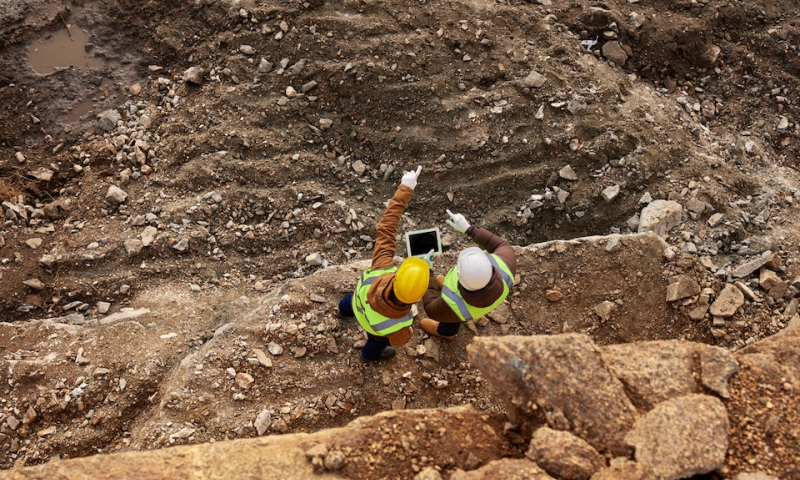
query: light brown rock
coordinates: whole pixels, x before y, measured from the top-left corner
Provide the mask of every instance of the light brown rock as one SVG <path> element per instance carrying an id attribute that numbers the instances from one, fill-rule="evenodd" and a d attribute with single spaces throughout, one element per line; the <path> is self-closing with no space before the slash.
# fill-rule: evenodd
<path id="1" fill-rule="evenodd" d="M 646 469 L 652 471 L 655 478 L 661 480 L 675 480 L 709 472 L 719 469 L 723 465 L 728 446 L 728 416 L 724 404 L 717 398 L 700 394 L 691 394 L 663 402 L 638 420 L 633 428 L 624 438 L 635 448 L 637 461 Z"/>
<path id="2" fill-rule="evenodd" d="M 731 284 L 726 284 L 726 285 L 717 298 L 710 307 L 709 311 L 713 316 L 724 317 L 730 317 L 734 315 L 738 309 L 744 302 L 744 296 L 740 289 Z"/>
<path id="3" fill-rule="evenodd" d="M 547 427 L 542 427 L 535 431 L 531 440 L 526 456 L 551 475 L 562 480 L 588 480 L 596 471 L 605 466 L 604 458 L 585 441 L 568 432 L 554 430 Z"/>

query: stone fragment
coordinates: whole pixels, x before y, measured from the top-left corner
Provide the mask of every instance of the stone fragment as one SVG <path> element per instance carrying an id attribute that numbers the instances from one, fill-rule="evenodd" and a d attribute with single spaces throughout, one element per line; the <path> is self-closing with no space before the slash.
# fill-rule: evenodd
<path id="1" fill-rule="evenodd" d="M 352 167 L 355 172 L 359 175 L 362 175 L 366 170 L 366 165 L 360 160 L 356 160 L 358 161 L 353 162 Z"/>
<path id="2" fill-rule="evenodd" d="M 318 266 L 323 265 L 324 260 L 323 259 L 320 253 L 315 252 L 305 257 L 305 262 L 310 266 Z"/>
<path id="3" fill-rule="evenodd" d="M 21 423 L 19 419 L 12 415 L 10 415 L 6 417 L 6 423 L 11 430 L 15 430 L 19 427 L 20 423 Z"/>
<path id="4" fill-rule="evenodd" d="M 105 132 L 109 132 L 113 131 L 116 127 L 117 123 L 120 119 L 120 114 L 114 108 L 109 110 L 105 111 L 98 115 L 98 127 Z"/>
<path id="5" fill-rule="evenodd" d="M 599 316 L 602 322 L 607 321 L 610 317 L 611 313 L 616 309 L 616 304 L 610 301 L 605 301 L 593 307 L 595 314 Z"/>
<path id="6" fill-rule="evenodd" d="M 507 302 L 504 302 L 499 305 L 487 315 L 490 319 L 500 324 L 504 324 L 508 322 L 511 316 L 511 311 L 509 307 Z"/>
<path id="7" fill-rule="evenodd" d="M 563 297 L 564 296 L 560 291 L 553 289 L 547 289 L 546 292 L 545 296 L 549 301 L 554 302 L 560 301 Z"/>
<path id="8" fill-rule="evenodd" d="M 771 258 L 771 252 L 765 252 L 765 253 L 737 267 L 731 271 L 731 276 L 736 279 L 747 277 L 765 265 Z"/>
<path id="9" fill-rule="evenodd" d="M 201 85 L 203 83 L 206 72 L 202 67 L 197 66 L 193 66 L 184 71 L 182 78 L 185 82 L 192 83 L 197 85 Z"/>
<path id="10" fill-rule="evenodd" d="M 251 55 L 255 54 L 255 49 L 253 46 L 244 44 L 239 46 L 239 51 L 242 53 L 246 55 Z"/>
<path id="11" fill-rule="evenodd" d="M 537 72 L 532 70 L 521 82 L 521 86 L 528 88 L 535 88 L 537 89 L 543 87 L 547 81 L 546 77 Z"/>
<path id="12" fill-rule="evenodd" d="M 260 436 L 264 434 L 267 430 L 271 424 L 271 415 L 269 409 L 263 409 L 256 418 L 254 422 L 254 426 L 258 435 Z"/>
<path id="13" fill-rule="evenodd" d="M 551 475 L 562 480 L 588 480 L 597 470 L 606 465 L 603 457 L 588 443 L 568 432 L 554 430 L 548 427 L 542 427 L 534 432 L 526 456 Z"/>
<path id="14" fill-rule="evenodd" d="M 263 350 L 254 347 L 253 351 L 259 363 L 260 364 L 265 367 L 270 368 L 273 366 L 272 361 L 265 353 Z"/>
<path id="15" fill-rule="evenodd" d="M 29 175 L 40 181 L 49 182 L 52 178 L 54 174 L 53 170 L 41 167 L 27 173 Z"/>
<path id="16" fill-rule="evenodd" d="M 748 472 L 744 472 L 738 474 L 733 480 L 779 480 L 778 478 L 761 472 L 756 472 L 752 473 Z"/>
<path id="17" fill-rule="evenodd" d="M 655 478 L 663 480 L 677 480 L 711 472 L 723 466 L 728 445 L 728 416 L 724 404 L 717 398 L 700 394 L 692 394 L 662 402 L 638 420 L 631 431 L 625 436 L 625 440 L 635 448 L 637 462 L 652 472 Z"/>
<path id="18" fill-rule="evenodd" d="M 620 457 L 620 461 L 617 459 L 612 459 L 609 467 L 598 470 L 591 478 L 591 480 L 645 480 L 650 478 L 640 464 L 626 458 Z"/>
<path id="19" fill-rule="evenodd" d="M 330 129 L 333 123 L 332 119 L 325 118 L 321 118 L 319 121 L 320 129 L 324 130 L 322 131 L 328 130 Z"/>
<path id="20" fill-rule="evenodd" d="M 152 244 L 158 232 L 157 228 L 152 226 L 148 226 L 141 232 L 141 241 L 142 245 L 146 247 Z"/>
<path id="21" fill-rule="evenodd" d="M 35 290 L 39 291 L 43 290 L 46 286 L 42 281 L 37 278 L 27 280 L 23 281 L 23 284 Z"/>
<path id="22" fill-rule="evenodd" d="M 178 253 L 182 253 L 186 251 L 188 249 L 189 243 L 189 239 L 187 238 L 182 238 L 176 243 L 172 245 L 172 248 L 178 252 Z"/>
<path id="23" fill-rule="evenodd" d="M 756 296 L 754 291 L 741 281 L 735 281 L 735 286 L 741 290 L 745 297 L 752 301 L 757 301 L 758 299 Z"/>
<path id="24" fill-rule="evenodd" d="M 566 180 L 572 181 L 576 181 L 578 178 L 576 174 L 570 165 L 567 165 L 559 170 L 559 177 Z"/>
<path id="25" fill-rule="evenodd" d="M 249 389 L 253 386 L 254 382 L 254 378 L 249 374 L 245 372 L 240 372 L 235 375 L 235 381 L 241 388 L 245 389 Z"/>
<path id="26" fill-rule="evenodd" d="M 146 308 L 142 308 L 136 309 L 126 307 L 121 309 L 120 312 L 115 313 L 103 318 L 98 322 L 101 324 L 108 324 L 124 320 L 129 320 L 134 319 L 146 314 L 150 313 L 150 310 Z"/>
<path id="27" fill-rule="evenodd" d="M 511 421 L 521 426 L 524 432 L 539 426 L 539 419 L 544 414 L 551 428 L 563 430 L 571 425 L 580 425 L 581 437 L 601 453 L 627 454 L 631 451 L 622 438 L 635 421 L 635 409 L 628 398 L 621 382 L 606 369 L 600 353 L 588 336 L 576 334 L 563 334 L 548 336 L 477 337 L 467 348 L 470 362 L 480 370 L 489 383 L 496 388 L 505 404 Z"/>
<path id="28" fill-rule="evenodd" d="M 711 215 L 708 219 L 707 223 L 711 228 L 715 227 L 721 223 L 723 219 L 724 215 L 721 213 L 716 213 Z"/>
<path id="29" fill-rule="evenodd" d="M 25 163 L 26 159 L 22 152 L 19 152 L 19 151 L 15 153 L 15 158 L 19 164 Z"/>
<path id="30" fill-rule="evenodd" d="M 666 302 L 672 302 L 700 294 L 701 288 L 698 282 L 692 278 L 686 275 L 680 275 L 674 279 L 675 281 L 669 284 L 667 288 Z"/>
<path id="31" fill-rule="evenodd" d="M 603 56 L 620 67 L 624 66 L 628 58 L 627 52 L 623 48 L 619 41 L 610 41 L 605 43 L 601 49 Z"/>
<path id="32" fill-rule="evenodd" d="M 127 254 L 130 257 L 134 257 L 138 255 L 141 251 L 143 247 L 143 243 L 137 239 L 126 239 L 123 244 Z"/>
<path id="33" fill-rule="evenodd" d="M 701 382 L 705 387 L 726 399 L 730 399 L 730 394 L 727 387 L 730 379 L 739 369 L 739 363 L 730 351 L 717 347 L 704 345 L 699 349 L 701 368 Z"/>
<path id="34" fill-rule="evenodd" d="M 344 467 L 346 460 L 344 453 L 338 450 L 330 450 L 324 459 L 324 466 L 326 470 L 333 471 L 339 471 Z"/>
<path id="35" fill-rule="evenodd" d="M 721 51 L 720 47 L 710 44 L 704 47 L 699 53 L 696 57 L 697 66 L 704 68 L 710 68 L 714 66 L 717 62 L 719 55 Z"/>
<path id="36" fill-rule="evenodd" d="M 111 304 L 108 302 L 104 302 L 100 301 L 96 304 L 98 311 L 99 314 L 105 314 L 109 311 Z"/>
<path id="37" fill-rule="evenodd" d="M 704 212 L 706 208 L 706 204 L 696 198 L 690 198 L 686 203 L 686 207 L 689 211 L 700 215 Z"/>
<path id="38" fill-rule="evenodd" d="M 688 316 L 694 321 L 698 321 L 703 319 L 710 306 L 710 299 L 709 295 L 701 294 L 695 307 L 688 312 Z"/>
<path id="39" fill-rule="evenodd" d="M 761 268 L 759 276 L 759 285 L 763 290 L 768 291 L 774 287 L 780 280 L 780 279 L 774 271 L 765 268 Z"/>
<path id="40" fill-rule="evenodd" d="M 111 202 L 117 204 L 121 204 L 125 202 L 128 196 L 126 192 L 114 185 L 111 185 L 108 190 L 105 198 Z"/>
<path id="41" fill-rule="evenodd" d="M 264 74 L 269 73 L 274 67 L 272 63 L 270 62 L 265 58 L 261 58 L 258 68 L 258 72 Z"/>
<path id="42" fill-rule="evenodd" d="M 664 238 L 670 230 L 681 223 L 682 206 L 678 203 L 674 201 L 664 200 L 654 200 L 641 210 L 638 233 L 651 231 Z"/>
<path id="43" fill-rule="evenodd" d="M 620 191 L 620 185 L 613 185 L 605 188 L 601 193 L 601 197 L 604 201 L 609 202 L 613 200 L 619 195 Z"/>
<path id="44" fill-rule="evenodd" d="M 278 356 L 282 354 L 284 350 L 282 346 L 274 342 L 270 342 L 268 345 L 268 352 L 274 356 Z"/>
<path id="45" fill-rule="evenodd" d="M 456 469 L 449 478 L 449 480 L 497 480 L 501 479 L 508 480 L 556 480 L 531 461 L 526 459 L 505 458 L 498 460 L 494 460 L 476 470 L 466 472 L 460 469 Z"/>
<path id="46" fill-rule="evenodd" d="M 43 241 L 41 238 L 30 238 L 25 241 L 25 242 L 30 248 L 35 250 L 37 248 L 42 245 Z"/>
<path id="47" fill-rule="evenodd" d="M 744 296 L 740 289 L 731 284 L 726 284 L 724 288 L 717 298 L 710 307 L 709 311 L 711 315 L 721 317 L 730 317 L 734 315 L 738 309 L 744 302 Z"/>

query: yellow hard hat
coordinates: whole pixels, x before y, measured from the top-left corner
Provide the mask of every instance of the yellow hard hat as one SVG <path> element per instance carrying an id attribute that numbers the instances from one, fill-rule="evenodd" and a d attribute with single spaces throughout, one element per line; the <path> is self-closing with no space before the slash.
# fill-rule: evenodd
<path id="1" fill-rule="evenodd" d="M 408 304 L 412 304 L 421 299 L 428 287 L 429 279 L 429 268 L 428 263 L 421 259 L 416 257 L 411 257 L 404 260 L 396 272 L 394 281 L 393 290 L 397 298 L 402 302 Z"/>

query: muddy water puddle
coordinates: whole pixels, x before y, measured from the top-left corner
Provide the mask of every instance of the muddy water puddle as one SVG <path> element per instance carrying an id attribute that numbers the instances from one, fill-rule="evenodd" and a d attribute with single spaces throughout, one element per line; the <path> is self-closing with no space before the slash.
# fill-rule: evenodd
<path id="1" fill-rule="evenodd" d="M 102 67 L 104 63 L 102 59 L 94 57 L 87 53 L 86 47 L 88 43 L 88 34 L 79 28 L 72 26 L 57 31 L 47 38 L 33 42 L 29 48 L 29 61 L 34 70 L 41 75 L 47 75 L 53 73 L 59 69 L 73 66 L 81 69 Z"/>

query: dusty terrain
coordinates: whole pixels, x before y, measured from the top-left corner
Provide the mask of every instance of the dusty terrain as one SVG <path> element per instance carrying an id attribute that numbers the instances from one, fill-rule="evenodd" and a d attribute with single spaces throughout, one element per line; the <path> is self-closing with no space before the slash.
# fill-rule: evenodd
<path id="1" fill-rule="evenodd" d="M 257 436 L 257 416 L 268 433 L 295 433 L 345 425 L 356 417 L 385 410 L 472 404 L 493 414 L 503 411 L 493 392 L 466 358 L 465 349 L 473 335 L 585 332 L 601 345 L 651 339 L 693 340 L 737 350 L 781 329 L 797 307 L 799 164 L 796 94 L 799 68 L 797 2 L 562 2 L 318 1 L 273 3 L 10 0 L 0 6 L 0 190 L 5 220 L 0 229 L 1 402 L 0 468 L 36 464 L 50 459 Z M 360 333 L 355 323 L 335 318 L 335 302 L 352 288 L 371 253 L 376 224 L 403 171 L 420 164 L 424 171 L 400 230 L 441 226 L 448 251 L 435 266 L 443 273 L 466 241 L 443 224 L 447 207 L 520 246 L 520 281 L 505 313 L 445 344 L 418 334 L 391 365 L 363 365 L 357 357 Z M 759 288 L 759 271 L 740 279 L 756 292 L 732 318 L 715 325 L 710 315 L 689 318 L 698 296 L 667 304 L 664 295 L 671 276 L 687 273 L 717 295 L 735 267 L 770 249 L 782 262 L 771 267 L 786 284 L 780 296 Z M 627 246 L 618 252 L 592 247 L 525 246 L 551 240 L 636 231 L 637 216 L 649 198 L 674 200 L 684 205 L 683 222 L 664 238 L 675 256 L 660 248 Z M 87 64 L 39 74 L 30 59 L 50 36 L 62 38 L 65 25 L 87 31 Z M 736 438 L 735 452 L 764 452 L 761 436 Z M 604 300 L 617 304 L 611 319 L 602 322 L 592 309 Z M 146 309 L 119 321 L 102 321 L 125 308 Z M 630 51 L 622 67 L 602 55 L 621 61 L 615 40 Z M 731 458 L 725 476 L 742 470 L 742 458 Z M 774 458 L 765 453 L 752 463 L 768 470 Z M 195 84 L 183 73 L 192 66 L 203 69 Z M 553 304 L 544 297 L 553 288 L 565 296 Z M 106 196 L 112 185 L 125 191 L 125 199 Z M 284 350 L 274 356 L 270 342 Z"/>

